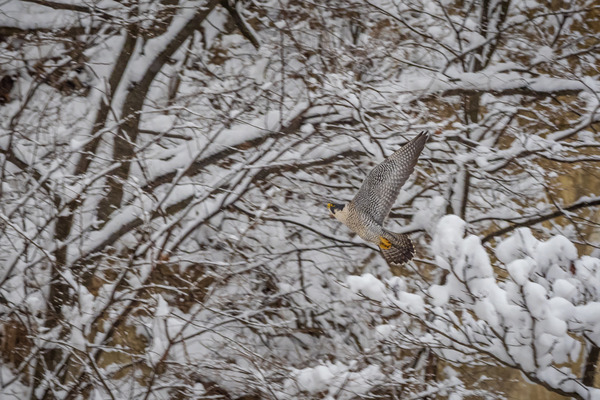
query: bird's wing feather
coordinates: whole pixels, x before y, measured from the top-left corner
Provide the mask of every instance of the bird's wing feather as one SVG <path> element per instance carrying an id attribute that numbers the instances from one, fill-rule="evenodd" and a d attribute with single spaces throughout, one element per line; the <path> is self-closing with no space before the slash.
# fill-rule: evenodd
<path id="1" fill-rule="evenodd" d="M 393 205 L 396 200 L 401 188 L 412 173 L 417 162 L 419 156 L 428 138 L 427 132 L 421 132 L 421 133 L 373 169 L 366 178 L 353 200 L 354 205 L 362 212 L 371 216 L 375 222 L 382 224 L 385 219 L 388 215 Z"/>

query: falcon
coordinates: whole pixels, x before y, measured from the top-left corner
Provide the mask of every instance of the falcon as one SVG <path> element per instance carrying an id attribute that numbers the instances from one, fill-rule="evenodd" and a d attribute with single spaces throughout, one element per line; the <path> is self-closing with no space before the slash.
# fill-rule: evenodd
<path id="1" fill-rule="evenodd" d="M 380 248 L 383 256 L 389 264 L 404 264 L 414 257 L 414 246 L 407 235 L 389 231 L 384 228 L 383 224 L 399 194 L 400 190 L 413 171 L 419 156 L 422 151 L 429 136 L 427 132 L 422 132 L 374 168 L 365 179 L 361 187 L 353 199 L 348 204 L 327 203 L 330 214 L 360 236 L 363 240 L 376 244 Z"/>

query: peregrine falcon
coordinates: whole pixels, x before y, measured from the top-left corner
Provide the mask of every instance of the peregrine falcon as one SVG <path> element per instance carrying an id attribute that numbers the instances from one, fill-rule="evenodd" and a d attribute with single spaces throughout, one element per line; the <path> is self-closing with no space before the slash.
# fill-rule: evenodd
<path id="1" fill-rule="evenodd" d="M 378 165 L 369 173 L 353 200 L 346 204 L 328 203 L 327 206 L 331 214 L 337 219 L 359 235 L 364 240 L 377 244 L 387 262 L 391 264 L 403 264 L 413 258 L 414 248 L 411 241 L 407 235 L 391 232 L 383 228 L 383 222 L 387 217 L 402 187 L 413 171 L 419 156 L 429 136 L 427 132 L 422 132 Z"/>

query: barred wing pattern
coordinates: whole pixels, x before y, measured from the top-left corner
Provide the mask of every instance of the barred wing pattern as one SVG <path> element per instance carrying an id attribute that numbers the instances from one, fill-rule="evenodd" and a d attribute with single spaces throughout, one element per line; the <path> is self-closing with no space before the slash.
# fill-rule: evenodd
<path id="1" fill-rule="evenodd" d="M 429 136 L 427 132 L 421 132 L 416 137 L 374 168 L 367 177 L 353 200 L 354 205 L 360 212 L 370 216 L 377 224 L 382 224 L 385 219 L 388 215 L 393 205 L 396 200 L 401 188 L 412 173 L 417 162 L 419 156 Z"/>

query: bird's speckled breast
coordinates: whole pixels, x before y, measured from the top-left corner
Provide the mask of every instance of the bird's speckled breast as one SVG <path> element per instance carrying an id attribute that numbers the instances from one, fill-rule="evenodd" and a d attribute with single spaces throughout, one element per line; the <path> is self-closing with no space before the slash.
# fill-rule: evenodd
<path id="1" fill-rule="evenodd" d="M 347 218 L 344 222 L 351 230 L 355 232 L 363 239 L 372 243 L 379 244 L 380 238 L 383 234 L 383 227 L 375 222 L 372 218 L 364 213 L 358 212 L 354 206 L 353 202 L 348 203 L 349 210 Z"/>

